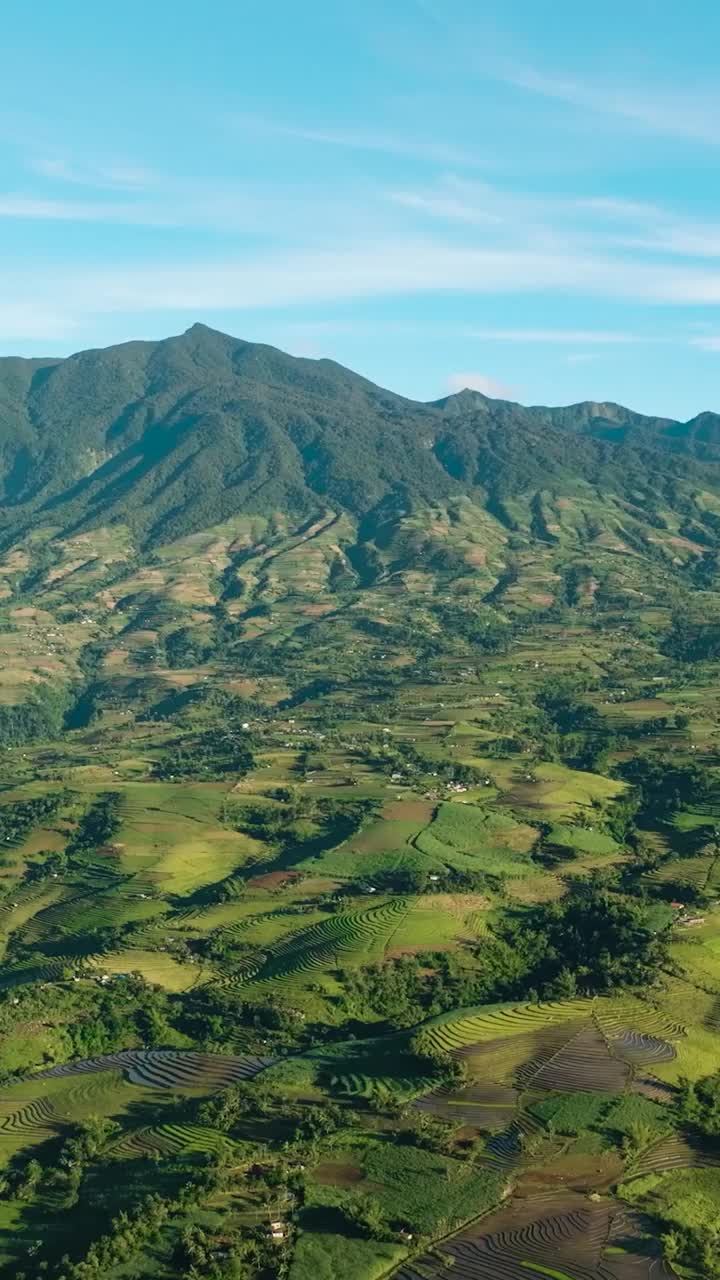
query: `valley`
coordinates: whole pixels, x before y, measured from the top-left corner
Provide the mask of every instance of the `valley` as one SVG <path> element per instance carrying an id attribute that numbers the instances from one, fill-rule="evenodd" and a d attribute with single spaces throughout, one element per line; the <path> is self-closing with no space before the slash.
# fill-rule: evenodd
<path id="1" fill-rule="evenodd" d="M 83 354 L 56 365 L 0 361 L 4 463 L 0 558 L 0 1276 L 65 1280 L 222 1277 L 354 1280 L 551 1276 L 558 1280 L 692 1280 L 720 1274 L 720 1074 L 720 456 L 714 414 L 680 425 L 604 405 L 530 410 L 467 392 L 430 406 L 404 401 L 325 361 L 303 361 L 196 326 L 180 338 Z"/>

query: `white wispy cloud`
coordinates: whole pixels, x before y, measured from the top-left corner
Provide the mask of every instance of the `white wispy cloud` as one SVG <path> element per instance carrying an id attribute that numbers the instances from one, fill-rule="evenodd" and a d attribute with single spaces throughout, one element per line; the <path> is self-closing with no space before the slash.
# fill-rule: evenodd
<path id="1" fill-rule="evenodd" d="M 478 233 L 496 233 L 497 239 L 528 238 L 549 243 L 571 235 L 617 247 L 632 240 L 640 240 L 685 234 L 690 239 L 697 231 L 695 224 L 653 204 L 620 199 L 609 196 L 579 197 L 503 187 L 447 173 L 430 185 L 419 188 L 394 188 L 385 193 L 386 200 L 393 206 L 409 210 L 427 220 L 478 227 Z"/>
<path id="2" fill-rule="evenodd" d="M 347 299 L 453 291 L 480 294 L 557 292 L 678 305 L 720 303 L 720 271 L 672 264 L 640 263 L 597 254 L 567 251 L 491 250 L 427 240 L 412 240 L 403 237 L 376 242 L 352 242 L 324 250 L 279 251 L 269 254 L 160 265 L 152 261 L 114 268 L 33 273 L 5 271 L 2 285 L 10 301 L 18 299 L 63 306 L 73 313 L 263 308 Z"/>
<path id="3" fill-rule="evenodd" d="M 322 189 L 289 201 L 287 188 L 208 184 L 167 179 L 161 194 L 86 199 L 17 193 L 0 194 L 0 219 L 116 222 L 149 227 L 212 227 L 228 232 L 223 251 L 199 257 L 197 247 L 176 261 L 159 261 L 150 244 L 118 265 L 42 268 L 0 261 L 0 304 L 26 306 L 28 315 L 51 317 L 46 333 L 57 332 L 58 316 L 80 324 L 100 314 L 184 311 L 196 314 L 329 303 L 356 299 L 456 292 L 471 295 L 555 294 L 679 306 L 720 304 L 720 267 L 709 250 L 720 245 L 720 230 L 648 204 L 606 196 L 575 198 L 503 190 L 454 178 L 418 193 L 376 190 L 376 202 L 355 212 L 355 192 L 335 193 Z M 686 340 L 618 329 L 568 327 L 462 328 L 461 336 L 489 342 L 586 347 Z M 450 227 L 438 221 L 429 234 L 423 203 L 450 201 Z M 677 245 L 698 245 L 698 235 L 708 250 L 705 261 L 688 261 Z M 627 247 L 636 242 L 653 249 L 652 258 Z M 699 334 L 695 346 L 711 341 Z M 465 206 L 472 216 L 458 217 Z"/>
<path id="4" fill-rule="evenodd" d="M 0 299 L 0 340 L 7 341 L 51 340 L 65 338 L 71 335 L 76 326 L 75 321 L 64 308 L 41 303 L 24 302 L 12 303 Z"/>
<path id="5" fill-rule="evenodd" d="M 520 329 L 506 330 L 472 329 L 467 331 L 467 336 L 485 341 L 570 345 L 594 344 L 601 345 L 664 342 L 668 338 L 618 331 L 572 330 L 542 330 Z"/>
<path id="6" fill-rule="evenodd" d="M 393 203 L 416 212 L 449 221 L 490 226 L 501 226 L 503 222 L 502 214 L 491 207 L 481 207 L 477 200 L 471 201 L 459 194 L 423 193 L 411 191 L 390 192 L 388 198 Z M 483 188 L 488 206 L 497 201 L 494 193 L 488 188 Z"/>
<path id="7" fill-rule="evenodd" d="M 70 222 L 120 225 L 153 228 L 213 229 L 230 233 L 286 237 L 288 232 L 288 205 L 292 204 L 294 230 L 297 235 L 303 229 L 309 233 L 315 228 L 331 225 L 334 218 L 339 218 L 350 230 L 354 224 L 353 208 L 334 202 L 332 196 L 320 199 L 312 193 L 300 193 L 292 199 L 286 191 L 244 187 L 230 183 L 213 185 L 193 180 L 183 181 L 167 178 L 161 196 L 149 199 L 144 196 L 109 199 L 101 197 L 89 199 L 24 192 L 0 192 L 0 218 L 32 222 Z M 361 213 L 356 220 L 362 225 L 369 223 L 369 217 Z"/>
<path id="8" fill-rule="evenodd" d="M 444 141 L 436 141 L 388 132 L 373 132 L 351 128 L 341 129 L 308 126 L 303 124 L 278 121 L 254 115 L 237 115 L 230 121 L 236 128 L 248 133 L 255 133 L 350 150 L 381 153 L 424 160 L 443 165 L 476 166 L 482 162 L 482 156 L 476 152 Z"/>
<path id="9" fill-rule="evenodd" d="M 156 188 L 161 181 L 161 175 L 146 167 L 123 162 L 105 163 L 79 162 L 63 154 L 53 153 L 33 156 L 28 163 L 28 167 L 32 172 L 49 179 L 67 184 L 103 189 L 136 192 L 148 191 Z"/>
<path id="10" fill-rule="evenodd" d="M 614 84 L 610 78 L 594 83 L 585 77 L 581 79 L 571 76 L 547 73 L 528 66 L 508 66 L 497 73 L 506 83 L 550 99 L 555 99 L 606 117 L 615 117 L 653 133 L 669 137 L 682 138 L 712 145 L 720 144 L 720 94 L 714 86 L 680 88 L 666 83 L 635 88 Z"/>
<path id="11" fill-rule="evenodd" d="M 470 180 L 449 172 L 433 183 L 420 188 L 391 188 L 383 194 L 389 204 L 416 213 L 425 218 L 443 222 L 465 224 L 502 233 L 515 226 L 521 221 L 525 223 L 549 218 L 557 209 L 558 201 L 535 193 L 529 195 L 521 191 L 510 191 L 483 181 Z"/>
<path id="12" fill-rule="evenodd" d="M 280 181 L 246 183 L 160 174 L 139 164 L 95 164 L 49 155 L 34 165 L 45 181 L 42 190 L 0 192 L 0 219 L 208 229 L 261 235 L 263 239 L 330 240 L 340 225 L 348 235 L 387 235 L 401 230 L 412 240 L 424 223 L 445 224 L 464 235 L 471 230 L 477 238 L 476 249 L 502 250 L 522 247 L 545 254 L 562 246 L 570 253 L 644 254 L 704 258 L 720 258 L 720 223 L 703 222 L 651 203 L 606 194 L 578 197 L 507 188 L 450 173 L 420 188 L 391 187 L 358 178 L 352 191 L 311 185 L 295 188 Z M 337 145 L 360 146 L 387 150 L 414 149 L 415 143 L 406 139 L 349 132 L 313 130 L 252 119 L 252 127 Z M 423 153 L 459 159 L 455 150 L 422 143 Z M 97 188 L 92 198 L 76 198 L 66 184 Z"/>
<path id="13" fill-rule="evenodd" d="M 648 228 L 643 235 L 626 235 L 616 238 L 616 242 L 624 248 L 673 255 L 682 257 L 713 258 L 720 257 L 720 226 L 695 224 L 689 222 L 673 221 L 669 219 L 663 225 Z"/>
<path id="14" fill-rule="evenodd" d="M 709 335 L 704 337 L 697 337 L 689 339 L 689 345 L 698 349 L 710 352 L 720 352 L 720 336 Z"/>
<path id="15" fill-rule="evenodd" d="M 656 204 L 606 196 L 589 197 L 559 196 L 537 192 L 512 191 L 450 175 L 431 186 L 420 190 L 390 190 L 385 196 L 393 206 L 400 206 L 434 222 L 476 227 L 478 235 L 493 236 L 496 244 L 509 243 L 551 247 L 561 241 L 571 248 L 611 253 L 621 250 L 634 256 L 650 253 L 667 257 L 720 258 L 720 222 L 708 222 Z"/>
<path id="16" fill-rule="evenodd" d="M 167 226 L 178 225 L 177 219 L 168 211 L 143 205 L 94 201 L 84 201 L 44 198 L 27 194 L 0 194 L 0 218 L 30 221 L 51 221 L 109 223 L 148 226 Z"/>
<path id="17" fill-rule="evenodd" d="M 612 220 L 647 222 L 666 217 L 666 211 L 656 204 L 651 202 L 634 200 L 620 197 L 603 195 L 592 197 L 571 198 L 569 205 L 576 210 L 590 212 Z"/>
<path id="18" fill-rule="evenodd" d="M 612 265 L 559 255 L 486 251 L 438 242 L 400 238 L 370 243 L 350 243 L 327 250 L 281 251 L 271 254 L 157 266 L 152 260 L 134 267 L 42 275 L 42 286 L 71 304 L 97 311 L 215 308 L 255 308 L 429 291 L 513 292 L 558 287 L 566 289 L 612 287 Z M 617 271 L 614 277 L 615 287 L 626 292 L 630 285 L 626 274 Z M 657 290 L 660 286 L 657 276 L 649 274 L 644 287 Z M 12 288 L 29 286 L 29 277 L 25 271 Z"/>

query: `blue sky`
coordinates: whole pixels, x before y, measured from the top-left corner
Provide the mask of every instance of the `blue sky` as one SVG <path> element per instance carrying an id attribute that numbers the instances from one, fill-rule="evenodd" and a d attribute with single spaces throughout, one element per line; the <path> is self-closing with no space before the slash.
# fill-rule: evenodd
<path id="1" fill-rule="evenodd" d="M 277 0 L 269 6 L 246 0 L 126 0 L 112 7 L 83 0 L 4 0 L 0 124 L 0 353 L 59 354 L 133 338 L 167 336 L 199 320 L 251 340 L 267 341 L 299 355 L 329 356 L 406 395 L 430 400 L 466 384 L 534 404 L 610 398 L 647 412 L 683 417 L 720 405 L 720 104 L 717 76 L 720 8 L 709 0 L 632 0 L 585 7 L 571 0 L 363 0 Z"/>

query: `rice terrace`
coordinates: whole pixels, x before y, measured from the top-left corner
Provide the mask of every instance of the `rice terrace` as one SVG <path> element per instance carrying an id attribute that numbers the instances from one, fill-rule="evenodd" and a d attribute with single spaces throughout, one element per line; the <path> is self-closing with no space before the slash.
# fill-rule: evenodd
<path id="1" fill-rule="evenodd" d="M 383 391 L 332 362 L 300 360 L 196 326 L 178 338 L 112 348 L 46 364 L 0 360 L 0 422 L 20 423 L 38 482 L 14 464 L 0 518 L 0 1276 L 13 1280 L 273 1280 L 697 1280 L 720 1275 L 720 444 L 716 423 L 671 425 L 607 405 L 536 411 L 469 393 L 423 405 Z M 69 423 L 51 467 L 45 454 L 56 423 Z"/>

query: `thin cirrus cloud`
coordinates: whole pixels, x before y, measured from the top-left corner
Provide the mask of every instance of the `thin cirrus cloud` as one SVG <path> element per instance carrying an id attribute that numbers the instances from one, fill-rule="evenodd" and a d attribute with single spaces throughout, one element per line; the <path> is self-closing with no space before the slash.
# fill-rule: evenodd
<path id="1" fill-rule="evenodd" d="M 89 300 L 101 289 L 101 304 L 115 310 L 131 303 L 146 308 L 174 306 L 267 306 L 347 298 L 445 291 L 489 293 L 516 293 L 546 290 L 676 304 L 720 302 L 720 272 L 671 264 L 641 263 L 590 253 L 551 251 L 479 249 L 440 241 L 410 240 L 403 237 L 378 242 L 352 243 L 325 250 L 298 250 L 217 262 L 153 266 L 72 276 L 62 282 L 70 295 Z"/>
<path id="2" fill-rule="evenodd" d="M 391 190 L 384 195 L 389 203 L 411 211 L 420 217 L 450 224 L 466 224 L 489 234 L 495 231 L 506 240 L 520 238 L 550 243 L 556 239 L 560 228 L 566 242 L 570 238 L 596 249 L 638 251 L 680 257 L 720 257 L 720 224 L 699 221 L 653 203 L 599 196 L 582 198 L 503 190 L 498 187 L 448 175 L 432 188 L 417 190 Z"/>
<path id="3" fill-rule="evenodd" d="M 502 226 L 504 220 L 502 214 L 487 207 L 483 208 L 449 192 L 445 194 L 426 194 L 410 191 L 389 192 L 389 199 L 391 203 L 419 213 L 446 220 L 473 224 Z"/>
<path id="4" fill-rule="evenodd" d="M 328 249 L 310 248 L 178 261 L 160 265 L 154 260 L 105 268 L 5 269 L 0 286 L 0 305 L 25 307 L 25 317 L 52 315 L 56 332 L 58 314 L 68 316 L 68 325 L 102 314 L 258 309 L 357 299 L 447 293 L 486 295 L 528 295 L 539 292 L 630 300 L 675 306 L 720 303 L 720 271 L 697 265 L 634 261 L 623 257 L 562 247 L 534 251 L 527 249 L 486 249 L 434 239 L 410 239 L 400 236 L 368 242 L 353 239 Z M 599 331 L 600 338 L 585 330 L 501 329 L 481 332 L 506 335 L 504 341 L 621 342 L 635 335 Z M 29 337 L 28 327 L 18 324 L 17 337 Z"/>
<path id="5" fill-rule="evenodd" d="M 701 350 L 709 352 L 720 352 L 720 336 L 707 336 L 705 337 L 694 337 L 689 340 L 689 345 Z"/>
<path id="6" fill-rule="evenodd" d="M 714 88 L 696 89 L 676 89 L 671 86 L 648 86 L 637 91 L 615 86 L 605 81 L 594 84 L 590 81 L 543 73 L 531 67 L 515 66 L 499 70 L 498 78 L 510 85 L 550 99 L 555 99 L 606 117 L 616 118 L 662 136 L 681 138 L 711 145 L 720 144 L 720 96 Z"/>
<path id="7" fill-rule="evenodd" d="M 401 239 L 363 244 L 352 243 L 329 250 L 282 252 L 262 256 L 161 266 L 151 263 L 133 268 L 51 274 L 44 272 L 39 282 L 43 290 L 64 298 L 67 306 L 93 312 L 108 311 L 213 308 L 252 308 L 438 291 L 513 292 L 552 288 L 629 290 L 628 272 L 617 270 L 614 276 L 608 264 L 559 255 L 486 251 L 427 241 Z M 30 282 L 25 272 L 15 282 L 6 273 L 5 288 L 27 290 Z M 662 283 L 655 272 L 643 277 L 642 287 L 657 292 Z M 720 299 L 720 273 L 716 280 L 717 295 Z M 703 276 L 705 292 L 710 284 Z"/>
<path id="8" fill-rule="evenodd" d="M 161 176 L 146 167 L 119 163 L 107 164 L 77 163 L 62 154 L 37 155 L 30 161 L 28 166 L 31 171 L 43 177 L 68 184 L 103 189 L 135 192 L 151 190 L 158 186 Z"/>
<path id="9" fill-rule="evenodd" d="M 662 342 L 669 340 L 664 337 L 656 337 L 625 332 L 584 330 L 531 330 L 525 329 L 503 330 L 472 329 L 467 331 L 466 336 L 486 341 L 558 345 L 605 345 Z"/>
<path id="10" fill-rule="evenodd" d="M 257 116 L 243 115 L 233 117 L 231 123 L 236 129 L 246 133 L 270 136 L 325 146 L 357 151 L 374 152 L 429 161 L 434 163 L 475 167 L 483 161 L 477 153 L 449 143 L 416 139 L 386 132 L 369 132 L 364 130 L 319 128 L 269 119 Z"/>
<path id="11" fill-rule="evenodd" d="M 219 185 L 214 189 L 192 182 L 183 183 L 166 180 L 162 199 L 133 198 L 106 200 L 101 198 L 81 199 L 9 192 L 0 194 L 0 220 L 13 220 L 21 222 L 70 222 L 146 228 L 214 229 L 227 232 L 261 234 L 276 233 L 283 234 L 288 227 L 284 202 L 269 192 L 248 190 L 230 185 Z M 327 201 L 323 211 L 311 200 L 298 199 L 293 206 L 296 227 L 304 222 L 308 226 L 317 225 L 322 212 L 331 218 L 334 205 Z"/>
<path id="12" fill-rule="evenodd" d="M 20 301 L 56 310 L 60 304 L 72 315 L 131 311 L 258 308 L 357 298 L 444 292 L 513 294 L 549 291 L 649 301 L 671 305 L 720 302 L 720 271 L 628 261 L 590 254 L 550 252 L 480 250 L 453 244 L 401 238 L 372 243 L 353 243 L 326 250 L 288 251 L 219 260 L 174 263 L 160 266 L 153 262 L 117 268 L 64 271 L 5 272 L 3 286 L 9 302 Z"/>
<path id="13" fill-rule="evenodd" d="M 4 341 L 20 338 L 24 340 L 39 340 L 60 339 L 66 337 L 74 331 L 77 322 L 64 309 L 40 302 L 12 303 L 0 299 L 0 339 Z"/>
<path id="14" fill-rule="evenodd" d="M 616 238 L 616 243 L 624 248 L 663 253 L 683 257 L 711 258 L 720 257 L 720 227 L 711 225 L 696 225 L 669 220 L 663 225 L 658 225 L 655 229 L 649 228 L 644 235 L 624 235 Z"/>
<path id="15" fill-rule="evenodd" d="M 148 226 L 176 226 L 176 220 L 167 212 L 141 205 L 121 203 L 51 199 L 21 194 L 0 194 L 0 219 L 11 219 L 23 221 L 49 221 L 103 223 Z"/>
<path id="16" fill-rule="evenodd" d="M 609 196 L 577 198 L 507 190 L 449 174 L 427 190 L 389 189 L 367 183 L 351 195 L 325 191 L 308 193 L 267 184 L 210 183 L 159 175 L 137 165 L 107 164 L 103 167 L 52 156 L 36 164 L 36 170 L 57 184 L 74 183 L 98 188 L 94 199 L 19 192 L 0 193 L 0 219 L 94 223 L 144 227 L 212 228 L 286 238 L 303 227 L 329 237 L 336 226 L 343 226 L 347 235 L 371 228 L 378 237 L 398 229 L 393 210 L 401 212 L 408 239 L 429 218 L 477 237 L 474 251 L 537 245 L 545 253 L 562 240 L 565 252 L 609 253 L 648 251 L 670 257 L 720 257 L 720 226 L 690 220 L 650 203 Z M 280 133 L 341 145 L 414 149 L 412 143 L 387 137 L 314 130 L 262 122 L 258 126 Z M 102 190 L 124 190 L 124 198 L 104 198 Z M 288 208 L 292 207 L 292 228 L 288 224 Z"/>

